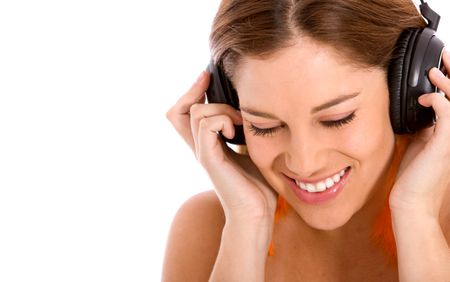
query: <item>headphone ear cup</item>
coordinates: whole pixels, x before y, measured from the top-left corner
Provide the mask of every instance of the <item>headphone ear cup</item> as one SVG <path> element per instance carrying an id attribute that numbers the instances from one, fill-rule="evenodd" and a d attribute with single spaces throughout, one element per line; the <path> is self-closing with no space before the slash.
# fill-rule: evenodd
<path id="1" fill-rule="evenodd" d="M 403 31 L 398 40 L 394 49 L 388 70 L 388 83 L 390 102 L 390 117 L 392 128 L 396 134 L 406 134 L 406 119 L 407 81 L 412 55 L 413 46 L 418 33 L 418 29 L 408 29 Z"/>
<path id="2" fill-rule="evenodd" d="M 239 110 L 239 101 L 237 93 L 232 84 L 225 74 L 221 66 L 214 64 L 212 60 L 208 66 L 207 70 L 210 74 L 210 83 L 206 92 L 208 103 L 218 103 L 227 104 L 231 106 L 237 110 Z M 235 135 L 232 139 L 228 139 L 221 135 L 225 142 L 232 143 L 232 144 L 241 145 L 245 144 L 245 138 L 242 125 L 235 125 Z"/>

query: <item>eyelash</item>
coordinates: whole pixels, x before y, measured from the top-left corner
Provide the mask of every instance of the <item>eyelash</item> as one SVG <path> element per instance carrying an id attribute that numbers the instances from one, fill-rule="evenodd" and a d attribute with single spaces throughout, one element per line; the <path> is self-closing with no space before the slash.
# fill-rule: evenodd
<path id="1" fill-rule="evenodd" d="M 255 136 L 271 136 L 283 126 L 264 129 L 263 129 L 256 127 L 252 124 L 251 123 L 248 127 L 249 131 Z"/>
<path id="2" fill-rule="evenodd" d="M 355 112 L 352 112 L 352 113 L 342 119 L 334 121 L 322 121 L 321 123 L 325 126 L 329 128 L 339 128 L 353 121 L 355 117 Z"/>
<path id="3" fill-rule="evenodd" d="M 271 136 L 279 130 L 279 129 L 284 127 L 284 125 L 276 127 L 264 129 L 256 127 L 252 124 L 251 123 L 248 127 L 249 131 L 255 136 Z M 339 120 L 331 121 L 321 121 L 321 122 L 325 127 L 330 128 L 339 128 L 353 121 L 355 117 L 355 112 L 352 112 L 351 114 L 344 118 Z"/>

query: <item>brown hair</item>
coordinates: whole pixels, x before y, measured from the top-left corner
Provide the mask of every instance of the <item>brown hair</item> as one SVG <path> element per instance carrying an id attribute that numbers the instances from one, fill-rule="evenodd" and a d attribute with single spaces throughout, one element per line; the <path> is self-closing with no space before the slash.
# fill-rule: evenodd
<path id="1" fill-rule="evenodd" d="M 394 49 L 402 31 L 411 28 L 423 28 L 426 24 L 411 0 L 255 0 L 223 0 L 213 23 L 210 39 L 210 46 L 212 57 L 215 63 L 221 63 L 226 74 L 232 80 L 236 67 L 244 57 L 266 58 L 278 51 L 296 43 L 296 39 L 302 36 L 308 37 L 319 43 L 334 47 L 348 61 L 362 66 L 382 68 L 387 74 L 389 64 L 395 55 Z M 384 208 L 378 216 L 373 225 L 372 240 L 383 249 L 392 264 L 396 264 L 396 249 L 388 202 L 386 202 Z M 397 170 L 397 166 L 408 144 L 407 137 L 398 136 L 395 157 L 392 163 L 393 169 L 387 179 L 392 187 Z M 281 217 L 284 210 L 288 207 L 282 198 L 278 203 L 277 212 L 277 218 Z"/>
<path id="2" fill-rule="evenodd" d="M 387 71 L 396 42 L 402 31 L 408 28 L 423 28 L 426 24 L 411 0 L 252 0 L 223 0 L 214 20 L 210 37 L 210 46 L 212 57 L 215 63 L 221 62 L 226 73 L 232 81 L 235 68 L 244 56 L 264 58 L 285 47 L 292 45 L 299 36 L 306 36 L 320 43 L 335 47 L 345 58 L 349 58 L 351 62 L 368 67 L 379 67 Z"/>

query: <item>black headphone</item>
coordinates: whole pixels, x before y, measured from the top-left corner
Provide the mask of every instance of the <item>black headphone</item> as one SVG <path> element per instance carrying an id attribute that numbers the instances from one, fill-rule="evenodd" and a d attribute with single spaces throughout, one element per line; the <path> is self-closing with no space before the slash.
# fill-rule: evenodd
<path id="1" fill-rule="evenodd" d="M 401 34 L 394 49 L 391 61 L 388 70 L 388 83 L 390 99 L 390 118 L 394 133 L 399 134 L 413 133 L 423 128 L 431 126 L 435 123 L 435 113 L 431 107 L 427 108 L 422 106 L 418 102 L 418 98 L 421 94 L 439 91 L 428 78 L 428 72 L 431 68 L 436 67 L 446 73 L 442 59 L 444 44 L 435 34 L 439 24 L 440 16 L 429 7 L 427 3 L 421 0 L 420 11 L 422 15 L 428 22 L 427 26 L 423 29 L 415 28 L 406 29 Z M 234 109 L 239 109 L 238 95 L 231 82 L 225 75 L 220 61 L 217 65 L 212 60 L 207 69 L 211 75 L 210 84 L 206 92 L 208 103 L 223 103 L 231 105 Z M 242 126 L 235 126 L 236 132 L 234 139 L 228 139 L 222 136 L 226 142 L 234 144 L 246 144 Z"/>

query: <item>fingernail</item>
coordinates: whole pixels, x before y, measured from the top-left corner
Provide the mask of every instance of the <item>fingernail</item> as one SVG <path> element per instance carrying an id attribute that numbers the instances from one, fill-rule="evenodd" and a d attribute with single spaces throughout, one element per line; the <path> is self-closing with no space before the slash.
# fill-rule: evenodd
<path id="1" fill-rule="evenodd" d="M 436 75 L 440 77 L 444 77 L 443 73 L 438 69 L 435 67 L 430 70 L 432 71 L 434 75 Z"/>
<path id="2" fill-rule="evenodd" d="M 426 101 L 426 97 L 427 98 L 429 94 L 421 94 L 423 95 L 419 96 L 418 100 L 420 104 L 422 104 Z"/>
<path id="3" fill-rule="evenodd" d="M 420 95 L 418 99 L 419 101 L 424 99 L 430 94 L 424 94 Z"/>

